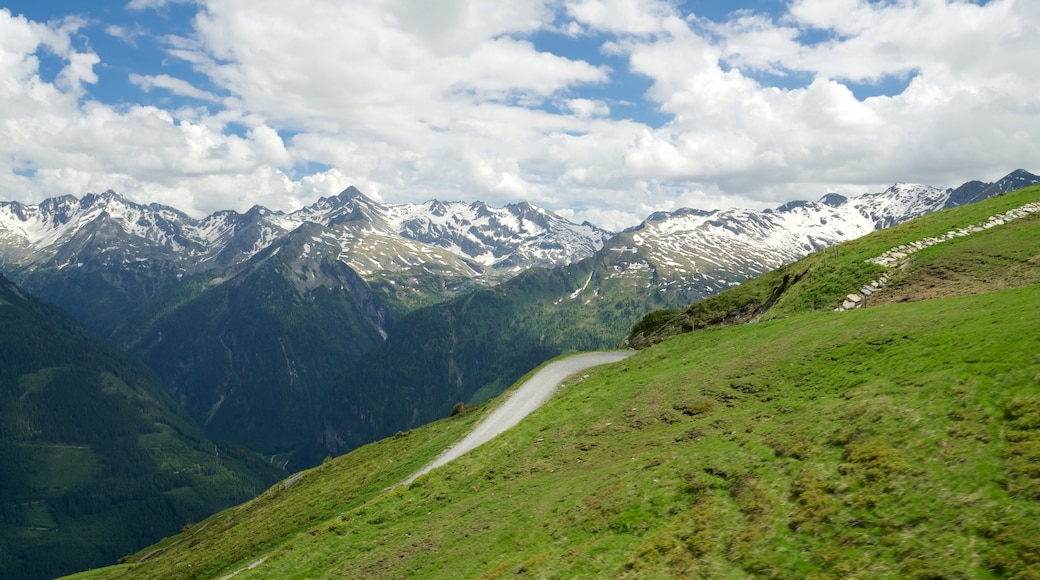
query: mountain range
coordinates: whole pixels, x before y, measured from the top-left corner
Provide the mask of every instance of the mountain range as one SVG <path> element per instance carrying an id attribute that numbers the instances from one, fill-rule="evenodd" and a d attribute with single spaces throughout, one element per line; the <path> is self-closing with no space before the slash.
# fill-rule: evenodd
<path id="1" fill-rule="evenodd" d="M 794 201 L 763 211 L 740 209 L 709 211 L 691 209 L 654 213 L 638 226 L 620 234 L 606 244 L 605 250 L 632 257 L 624 262 L 628 269 L 647 269 L 658 286 L 683 294 L 687 303 L 702 298 L 817 251 L 941 209 L 980 200 L 1037 183 L 1040 177 L 1023 170 L 1017 170 L 994 183 L 970 182 L 956 188 L 943 189 L 919 184 L 898 183 L 881 192 L 849 197 L 830 193 L 815 201 Z M 619 272 L 625 270 L 626 266 L 618 264 Z"/>
<path id="2" fill-rule="evenodd" d="M 228 503 L 249 497 L 282 472 L 307 467 L 395 433 L 406 440 L 411 430 L 494 397 L 531 368 L 562 353 L 615 346 L 639 323 L 648 330 L 698 299 L 718 294 L 730 308 L 718 314 L 689 310 L 681 331 L 722 320 L 743 320 L 774 305 L 779 295 L 797 296 L 805 310 L 822 308 L 845 290 L 826 280 L 857 278 L 873 265 L 819 250 L 939 210 L 999 195 L 1038 178 L 1018 170 L 997 183 L 970 182 L 955 190 L 900 183 L 880 193 L 794 202 L 766 211 L 688 209 L 652 215 L 637 227 L 613 235 L 588 224 L 574 224 L 525 203 L 495 209 L 481 203 L 380 204 L 352 188 L 288 215 L 256 207 L 243 214 L 222 211 L 197 221 L 170 207 L 136 204 L 112 192 L 51 199 L 36 205 L 0 202 L 0 270 L 22 286 L 1 281 L 0 315 L 19 314 L 4 323 L 2 424 L 3 569 L 24 576 L 49 576 L 85 563 L 93 565 Z M 756 287 L 741 282 L 817 250 L 812 274 L 772 269 Z M 81 329 L 55 309 L 29 295 L 56 302 L 93 330 L 146 363 L 148 368 Z M 88 530 L 115 530 L 102 542 L 87 542 Z M 766 290 L 747 299 L 748 288 Z M 48 550 L 65 556 L 47 560 Z"/>
<path id="3" fill-rule="evenodd" d="M 0 261 L 12 278 L 69 308 L 97 297 L 77 295 L 66 286 L 81 286 L 81 293 L 102 292 L 111 304 L 137 302 L 185 275 L 224 270 L 240 265 L 305 225 L 312 230 L 304 248 L 343 262 L 383 292 L 390 303 L 403 311 L 425 301 L 443 299 L 469 287 L 491 284 L 532 266 L 556 267 L 586 256 L 599 249 L 610 234 L 589 224 L 577 225 L 525 202 L 495 209 L 486 204 L 430 201 L 424 204 L 378 204 L 353 187 L 289 214 L 256 206 L 245 213 L 222 211 L 197 220 L 173 208 L 156 204 L 141 205 L 112 192 L 48 199 L 36 205 L 0 201 Z M 81 316 L 99 327 L 112 322 L 112 313 L 87 315 Z M 412 297 L 419 286 L 424 290 L 422 299 Z M 408 288 L 397 292 L 398 283 Z"/>
<path id="4" fill-rule="evenodd" d="M 768 270 L 815 250 L 946 207 L 972 202 L 1035 183 L 1039 178 L 1021 169 L 992 184 L 973 180 L 953 190 L 914 184 L 897 184 L 883 192 L 849 198 L 831 193 L 816 201 L 795 201 L 764 211 L 736 209 L 717 211 L 690 209 L 656 213 L 618 237 L 587 222 L 579 225 L 524 202 L 496 209 L 484 203 L 428 201 L 422 204 L 380 204 L 353 187 L 289 214 L 254 205 L 248 212 L 221 211 L 197 220 L 168 205 L 134 203 L 112 191 L 77 198 L 68 195 L 32 205 L 0 201 L 0 265 L 11 278 L 69 308 L 74 300 L 61 298 L 54 281 L 63 272 L 75 272 L 86 280 L 88 271 L 115 301 L 136 302 L 185 276 L 235 268 L 306 224 L 315 227 L 303 250 L 340 260 L 383 294 L 398 313 L 443 300 L 466 289 L 493 285 L 532 267 L 559 267 L 592 255 L 612 240 L 611 251 L 643 253 L 652 272 L 681 287 L 713 283 L 710 272 Z"/>
<path id="5" fill-rule="evenodd" d="M 146 361 L 194 420 L 212 436 L 240 443 L 295 469 L 445 415 L 456 402 L 477 403 L 498 393 L 533 365 L 564 352 L 616 345 L 640 317 L 654 308 L 679 308 L 817 250 L 941 209 L 1037 182 L 1038 177 L 1020 170 L 995 183 L 970 182 L 954 190 L 905 183 L 851 198 L 830 194 L 816 201 L 795 201 L 767 211 L 686 209 L 650 215 L 642 224 L 615 235 L 589 224 L 575 224 L 526 202 L 496 209 L 483 203 L 380 204 L 353 188 L 289 214 L 256 206 L 243 214 L 227 210 L 196 220 L 171 207 L 136 204 L 113 192 L 53 198 L 36 205 L 0 202 L 0 270 L 26 290 L 62 306 L 96 332 Z"/>

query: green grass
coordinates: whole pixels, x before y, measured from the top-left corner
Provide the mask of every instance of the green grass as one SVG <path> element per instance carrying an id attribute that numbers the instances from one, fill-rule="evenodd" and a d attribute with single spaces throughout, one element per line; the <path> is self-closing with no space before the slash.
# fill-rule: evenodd
<path id="1" fill-rule="evenodd" d="M 217 577 L 239 571 L 235 578 L 335 577 L 618 578 L 1040 578 L 1040 308 L 1040 285 L 1033 284 L 1040 220 L 1032 219 L 922 251 L 904 274 L 903 289 L 914 288 L 970 258 L 973 293 L 838 313 L 804 307 L 815 298 L 790 285 L 759 323 L 716 327 L 677 335 L 618 363 L 572 378 L 551 402 L 500 437 L 405 487 L 390 488 L 470 428 L 483 408 L 364 447 L 308 472 L 287 490 L 280 484 L 248 504 L 221 513 L 117 566 L 79 577 Z M 817 271 L 858 272 L 863 260 L 896 245 L 971 223 L 1022 203 L 1022 194 L 1008 194 L 985 207 L 945 212 L 812 258 Z M 744 296 L 767 296 L 790 268 L 744 290 Z M 1000 291 L 982 292 L 981 279 L 998 278 Z M 821 275 L 820 286 L 845 284 Z"/>
<path id="2" fill-rule="evenodd" d="M 166 577 L 170 574 L 212 576 L 245 566 L 268 551 L 307 535 L 315 525 L 334 520 L 343 512 L 363 505 L 420 468 L 468 431 L 481 413 L 478 409 L 435 424 L 418 432 L 401 433 L 392 438 L 369 445 L 350 454 L 351 461 L 334 460 L 306 471 L 295 481 L 289 478 L 247 503 L 220 513 L 185 530 L 182 534 L 165 540 L 139 553 L 134 559 L 144 562 L 131 569 L 136 577 Z M 215 557 L 202 562 L 197 556 L 204 552 Z"/>
<path id="3" fill-rule="evenodd" d="M 998 577 L 1037 572 L 1040 507 L 1035 464 L 1040 433 L 1040 286 L 1023 289 L 837 314 L 818 313 L 754 325 L 714 329 L 680 336 L 568 386 L 555 400 L 503 436 L 406 487 L 382 491 L 464 431 L 471 419 L 446 421 L 365 448 L 308 473 L 287 491 L 278 486 L 247 505 L 224 512 L 146 563 L 106 572 L 143 577 L 230 573 L 266 555 L 264 563 L 236 577 L 499 577 L 524 572 L 534 577 L 650 577 L 680 575 L 711 577 Z"/>

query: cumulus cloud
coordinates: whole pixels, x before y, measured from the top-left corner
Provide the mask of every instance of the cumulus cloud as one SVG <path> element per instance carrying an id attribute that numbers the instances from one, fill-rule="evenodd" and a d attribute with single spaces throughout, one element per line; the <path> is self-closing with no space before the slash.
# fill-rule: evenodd
<path id="1" fill-rule="evenodd" d="M 578 117 L 585 118 L 596 116 L 602 117 L 609 115 L 610 109 L 608 105 L 602 101 L 582 98 L 568 99 L 564 101 L 564 106 Z"/>
<path id="2" fill-rule="evenodd" d="M 1024 113 L 1036 99 L 1037 81 L 1012 71 L 1025 71 L 1024 55 L 1038 56 L 1038 48 L 1025 46 L 1038 21 L 1017 14 L 1014 2 L 992 2 L 984 6 L 962 2 L 879 3 L 800 0 L 782 20 L 744 12 L 724 24 L 697 22 L 687 31 L 649 40 L 627 39 L 612 46 L 629 56 L 633 69 L 654 81 L 647 94 L 675 117 L 665 128 L 643 131 L 628 148 L 625 159 L 634 172 L 682 182 L 711 181 L 730 193 L 744 191 L 764 202 L 803 186 L 841 189 L 898 180 L 919 180 L 940 185 L 956 185 L 970 177 L 998 178 L 1002 172 L 1035 162 L 1021 148 L 1022 127 L 1037 127 L 1037 118 Z M 913 73 L 913 78 L 901 94 L 858 100 L 849 89 L 848 82 L 870 82 Z M 808 73 L 815 79 L 806 87 L 780 88 L 755 79 L 755 71 L 775 74 Z M 811 30 L 829 39 L 804 45 L 800 37 Z M 1006 116 L 989 106 L 1008 107 Z M 991 142 L 992 149 L 980 148 L 982 142 Z"/>
<path id="3" fill-rule="evenodd" d="M 105 55 L 81 48 L 90 23 L 73 17 L 40 24 L 0 11 L 0 198 L 40 199 L 44 196 L 114 188 L 143 201 L 157 201 L 200 213 L 226 208 L 243 210 L 256 203 L 288 210 L 353 185 L 392 202 L 435 198 L 508 202 L 526 200 L 616 229 L 636 223 L 653 211 L 683 207 L 772 206 L 794 198 L 817 198 L 829 191 L 858 194 L 904 180 L 951 186 L 973 178 L 996 179 L 1017 166 L 1037 171 L 1032 152 L 1040 146 L 1040 80 L 1032 73 L 1039 56 L 1040 9 L 1021 1 L 920 0 L 901 2 L 850 0 L 793 0 L 779 14 L 755 11 L 755 2 L 719 21 L 682 13 L 680 3 L 662 0 L 520 0 L 513 2 L 390 0 L 199 0 L 189 34 L 161 37 L 167 57 L 194 72 L 189 76 L 153 69 L 128 72 L 126 80 L 142 91 L 164 91 L 177 105 L 105 103 L 91 97 Z M 549 51 L 538 42 L 547 35 L 595 45 L 590 51 Z M 161 10 L 177 0 L 130 0 L 128 10 Z M 653 124 L 623 117 L 634 103 L 658 119 Z M 134 30 L 102 24 L 102 33 L 134 42 Z M 634 78 L 643 87 L 618 99 L 610 92 Z M 58 58 L 58 72 L 42 73 L 41 58 Z M 863 85 L 879 87 L 874 97 L 856 97 Z"/>
<path id="4" fill-rule="evenodd" d="M 680 24 L 681 18 L 672 3 L 659 0 L 570 0 L 565 3 L 567 13 L 577 21 L 591 29 L 614 33 L 637 35 L 658 35 Z"/>
<path id="5" fill-rule="evenodd" d="M 0 187 L 22 201 L 38 201 L 46 196 L 116 189 L 143 201 L 159 201 L 199 213 L 245 204 L 245 198 L 254 196 L 275 206 L 283 205 L 282 193 L 307 190 L 300 184 L 291 183 L 278 168 L 294 163 L 275 130 L 258 124 L 241 137 L 226 133 L 226 125 L 210 117 L 198 123 L 176 119 L 166 110 L 145 106 L 114 108 L 92 101 L 80 102 L 83 82 L 97 82 L 91 68 L 98 62 L 97 54 L 72 51 L 67 36 L 76 31 L 65 24 L 41 25 L 0 12 L 0 75 L 11 80 L 0 89 L 0 110 L 5 120 L 0 126 Z M 65 58 L 65 65 L 50 83 L 41 77 L 35 52 L 43 46 Z"/>

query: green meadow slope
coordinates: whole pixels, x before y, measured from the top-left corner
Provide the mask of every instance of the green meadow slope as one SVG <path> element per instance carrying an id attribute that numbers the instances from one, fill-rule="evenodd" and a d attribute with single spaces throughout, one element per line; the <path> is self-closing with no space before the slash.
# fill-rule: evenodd
<path id="1" fill-rule="evenodd" d="M 650 346 L 626 360 L 571 379 L 555 398 L 508 433 L 406 486 L 392 487 L 468 430 L 490 405 L 375 443 L 280 483 L 249 503 L 231 508 L 112 567 L 83 574 L 80 578 L 287 577 L 643 578 L 670 577 L 739 578 L 1040 578 L 1040 217 L 1036 214 L 921 250 L 888 274 L 891 281 L 860 310 L 832 312 L 844 296 L 887 271 L 866 261 L 890 248 L 988 219 L 993 215 L 1040 199 L 1040 187 L 933 215 L 826 251 L 681 311 L 650 316 L 638 332 Z"/>

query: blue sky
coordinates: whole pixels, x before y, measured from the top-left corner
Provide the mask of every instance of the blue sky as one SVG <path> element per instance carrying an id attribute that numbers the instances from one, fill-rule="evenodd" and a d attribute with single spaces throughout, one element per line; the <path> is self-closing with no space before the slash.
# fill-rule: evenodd
<path id="1" fill-rule="evenodd" d="M 497 204 L 527 200 L 572 218 L 621 229 L 660 209 L 775 206 L 792 199 L 816 199 L 830 191 L 853 194 L 882 189 L 899 180 L 953 187 L 969 179 L 996 179 L 1019 167 L 1035 171 L 1040 109 L 1034 63 L 1039 61 L 1040 6 L 1025 0 L 740 0 L 568 0 L 499 2 L 456 0 L 125 0 L 0 2 L 0 131 L 0 198 L 34 203 L 51 196 L 114 189 L 138 201 L 165 203 L 197 215 L 260 204 L 289 211 L 352 185 L 383 201 L 482 200 Z"/>

